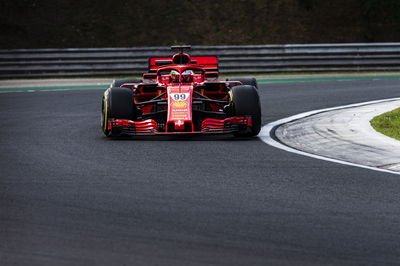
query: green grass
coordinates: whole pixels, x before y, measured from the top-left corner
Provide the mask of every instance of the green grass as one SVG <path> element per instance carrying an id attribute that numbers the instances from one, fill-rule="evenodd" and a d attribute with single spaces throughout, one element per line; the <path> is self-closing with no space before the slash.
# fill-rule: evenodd
<path id="1" fill-rule="evenodd" d="M 387 136 L 391 137 L 395 139 L 400 140 L 400 108 L 397 108 L 397 109 L 387 112 L 373 118 L 370 122 L 373 128 L 377 131 Z"/>

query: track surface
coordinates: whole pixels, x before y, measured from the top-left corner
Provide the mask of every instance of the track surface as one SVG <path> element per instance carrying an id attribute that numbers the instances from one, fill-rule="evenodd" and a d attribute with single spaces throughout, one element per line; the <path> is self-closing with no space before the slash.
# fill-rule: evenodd
<path id="1" fill-rule="evenodd" d="M 0 265 L 267 265 L 375 265 L 396 264 L 400 263 L 400 180 L 398 176 L 313 159 L 275 149 L 263 143 L 259 139 L 239 140 L 230 137 L 181 139 L 161 138 L 141 138 L 130 140 L 111 140 L 103 137 L 99 128 L 101 90 L 22 93 L 5 93 L 0 95 L 1 133 L 0 142 Z M 400 80 L 365 80 L 359 81 L 270 84 L 260 86 L 263 114 L 263 124 L 306 111 L 371 100 L 400 96 Z"/>

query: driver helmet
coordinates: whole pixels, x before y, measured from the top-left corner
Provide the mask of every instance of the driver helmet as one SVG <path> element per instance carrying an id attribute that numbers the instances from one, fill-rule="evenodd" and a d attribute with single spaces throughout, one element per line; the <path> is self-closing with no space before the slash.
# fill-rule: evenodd
<path id="1" fill-rule="evenodd" d="M 174 82 L 179 82 L 179 76 L 180 76 L 178 71 L 174 70 L 173 69 L 170 73 L 171 81 Z"/>
<path id="2" fill-rule="evenodd" d="M 194 72 L 191 70 L 186 70 L 182 72 L 182 78 L 183 82 L 192 82 L 193 80 L 193 76 Z"/>

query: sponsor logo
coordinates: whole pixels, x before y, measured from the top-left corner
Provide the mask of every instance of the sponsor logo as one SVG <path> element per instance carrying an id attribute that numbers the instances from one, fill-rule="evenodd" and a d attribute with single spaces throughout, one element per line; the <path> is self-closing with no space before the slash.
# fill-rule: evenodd
<path id="1" fill-rule="evenodd" d="M 187 119 L 188 116 L 185 114 L 173 114 L 171 117 L 171 119 L 183 119 L 181 118 Z"/>
<path id="2" fill-rule="evenodd" d="M 187 103 L 183 101 L 176 101 L 172 103 L 173 107 L 182 108 L 187 106 Z"/>
<path id="3" fill-rule="evenodd" d="M 186 108 L 183 108 L 179 109 L 173 109 L 172 112 L 177 113 L 184 113 L 188 112 L 188 109 Z"/>

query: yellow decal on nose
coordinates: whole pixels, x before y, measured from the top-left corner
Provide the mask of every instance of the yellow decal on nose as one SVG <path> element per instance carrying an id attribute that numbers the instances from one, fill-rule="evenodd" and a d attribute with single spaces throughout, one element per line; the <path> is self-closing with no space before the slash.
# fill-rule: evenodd
<path id="1" fill-rule="evenodd" d="M 171 104 L 175 107 L 186 107 L 187 105 L 187 103 L 183 101 L 176 101 Z"/>

